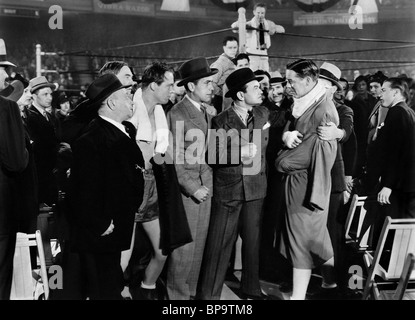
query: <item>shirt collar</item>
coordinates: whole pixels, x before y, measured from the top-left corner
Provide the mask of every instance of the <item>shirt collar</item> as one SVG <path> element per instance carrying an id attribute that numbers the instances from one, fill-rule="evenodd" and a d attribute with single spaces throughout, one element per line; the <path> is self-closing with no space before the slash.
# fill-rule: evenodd
<path id="1" fill-rule="evenodd" d="M 186 96 L 191 103 L 200 111 L 201 111 L 201 104 L 195 101 L 189 97 L 190 96 L 186 94 Z"/>
<path id="2" fill-rule="evenodd" d="M 129 137 L 129 136 L 125 129 L 124 125 L 121 124 L 123 123 L 120 123 L 109 118 L 101 115 L 99 115 L 102 119 L 112 124 L 122 131 L 125 134 Z"/>
<path id="3" fill-rule="evenodd" d="M 47 111 L 43 108 L 37 105 L 36 102 L 33 101 L 32 105 L 40 112 L 40 114 L 44 115 L 46 112 Z"/>

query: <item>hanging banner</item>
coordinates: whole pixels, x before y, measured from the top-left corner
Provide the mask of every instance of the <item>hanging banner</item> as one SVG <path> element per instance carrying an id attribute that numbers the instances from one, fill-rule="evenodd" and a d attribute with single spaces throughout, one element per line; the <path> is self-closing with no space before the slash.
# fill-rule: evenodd
<path id="1" fill-rule="evenodd" d="M 251 0 L 211 0 L 213 3 L 223 9 L 230 11 L 234 11 L 236 12 L 241 7 L 246 8 L 254 2 Z"/>
<path id="2" fill-rule="evenodd" d="M 103 13 L 114 13 L 130 15 L 150 15 L 155 16 L 155 4 L 151 3 L 139 2 L 131 1 L 123 1 L 105 4 L 100 0 L 94 0 L 93 3 L 94 12 Z"/>
<path id="3" fill-rule="evenodd" d="M 294 26 L 331 25 L 348 25 L 352 16 L 348 12 L 340 11 L 327 11 L 323 13 L 315 13 L 293 12 L 293 18 Z M 378 24 L 378 13 L 368 13 L 362 15 L 362 23 L 367 24 Z"/>
<path id="4" fill-rule="evenodd" d="M 167 11 L 174 11 L 189 12 L 190 10 L 189 0 L 163 0 L 160 10 Z"/>
<path id="5" fill-rule="evenodd" d="M 321 12 L 331 7 L 340 1 L 341 0 L 294 0 L 295 4 L 302 10 L 306 12 Z"/>

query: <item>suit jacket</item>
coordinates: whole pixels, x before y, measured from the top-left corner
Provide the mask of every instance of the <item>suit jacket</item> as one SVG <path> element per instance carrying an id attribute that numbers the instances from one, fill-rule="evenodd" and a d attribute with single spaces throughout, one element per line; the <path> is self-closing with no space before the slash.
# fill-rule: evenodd
<path id="1" fill-rule="evenodd" d="M 86 131 L 73 145 L 73 163 L 70 179 L 70 188 L 68 195 L 70 210 L 69 222 L 71 226 L 71 235 L 76 249 L 80 251 L 95 252 L 114 252 L 124 250 L 130 247 L 135 215 L 142 201 L 144 181 L 141 170 L 144 166 L 144 160 L 136 142 L 112 124 L 97 116 L 90 124 Z M 114 224 L 114 231 L 109 235 L 101 237 L 110 225 L 112 220 Z"/>
<path id="2" fill-rule="evenodd" d="M 267 126 L 269 115 L 269 111 L 263 106 L 253 107 L 254 125 L 255 130 L 253 141 L 257 146 L 257 153 L 251 163 L 243 163 L 240 156 L 240 148 L 249 143 L 248 133 L 248 129 L 236 113 L 232 107 L 222 112 L 212 119 L 212 129 L 214 130 L 210 135 L 208 151 L 208 162 L 213 168 L 213 174 L 214 196 L 224 200 L 243 200 L 248 201 L 260 199 L 265 197 L 267 188 L 266 169 L 266 161 L 265 154 L 268 143 L 269 131 L 269 126 Z"/>
<path id="3" fill-rule="evenodd" d="M 51 116 L 49 114 L 49 121 L 32 105 L 27 110 L 26 124 L 29 135 L 32 142 L 33 152 L 38 179 L 39 199 L 40 202 L 45 202 L 50 205 L 57 201 L 57 185 L 56 180 L 53 174 L 57 159 L 58 144 L 58 140 L 56 132 L 55 124 Z"/>
<path id="4" fill-rule="evenodd" d="M 205 158 L 205 154 L 208 138 L 208 130 L 211 126 L 212 116 L 208 113 L 204 114 L 195 107 L 190 100 L 185 97 L 171 109 L 167 116 L 169 127 L 173 135 L 173 145 L 171 151 L 173 155 L 179 183 L 183 194 L 188 197 L 192 196 L 203 184 L 212 191 L 212 170 L 206 163 Z M 197 154 L 189 151 L 191 150 L 197 150 Z"/>
<path id="5" fill-rule="evenodd" d="M 378 174 L 381 178 L 381 187 L 387 187 L 393 190 L 400 190 L 404 192 L 415 192 L 415 112 L 407 106 L 405 102 L 401 102 L 389 109 L 383 126 L 379 129 L 377 139 L 373 142 L 374 152 L 371 156 L 373 162 L 378 163 Z"/>
<path id="6" fill-rule="evenodd" d="M 28 163 L 28 152 L 25 147 L 25 133 L 19 109 L 16 103 L 0 96 L 0 235 L 6 235 L 15 233 L 17 224 L 15 210 L 20 200 L 19 195 L 20 191 L 17 183 L 18 173 L 24 170 Z"/>

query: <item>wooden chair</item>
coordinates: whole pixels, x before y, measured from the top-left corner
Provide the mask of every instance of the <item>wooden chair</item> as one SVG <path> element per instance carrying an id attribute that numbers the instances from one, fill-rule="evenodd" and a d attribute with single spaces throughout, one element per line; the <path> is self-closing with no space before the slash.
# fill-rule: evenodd
<path id="1" fill-rule="evenodd" d="M 370 235 L 373 227 L 369 224 L 367 224 L 366 217 L 367 211 L 364 205 L 370 202 L 375 202 L 374 198 L 369 200 L 367 196 L 361 196 L 354 194 L 352 198 L 345 225 L 345 236 L 346 244 L 350 244 L 355 249 L 359 251 L 364 251 L 370 248 Z"/>
<path id="2" fill-rule="evenodd" d="M 415 289 L 407 290 L 408 284 L 414 269 L 415 262 L 415 258 L 414 254 L 410 253 L 407 258 L 405 262 L 401 276 L 396 290 L 384 290 L 380 291 L 380 298 L 383 300 L 415 300 Z"/>
<path id="3" fill-rule="evenodd" d="M 14 261 L 12 286 L 10 300 L 32 300 L 36 299 L 36 294 L 37 284 L 41 285 L 45 300 L 49 299 L 49 287 L 45 257 L 41 234 L 38 229 L 34 234 L 17 233 Z M 37 265 L 41 268 L 32 270 L 32 262 L 29 247 L 33 246 L 37 246 Z"/>
<path id="4" fill-rule="evenodd" d="M 375 251 L 366 251 L 363 256 L 365 265 L 368 271 L 368 274 L 363 295 L 363 299 L 367 299 L 372 292 L 374 299 L 380 299 L 380 295 L 381 287 L 393 284 L 398 284 L 403 272 L 405 262 L 409 254 L 415 254 L 415 219 L 393 219 L 388 216 L 385 220 L 381 233 L 378 244 Z M 411 271 L 410 279 L 415 281 L 415 272 Z"/>

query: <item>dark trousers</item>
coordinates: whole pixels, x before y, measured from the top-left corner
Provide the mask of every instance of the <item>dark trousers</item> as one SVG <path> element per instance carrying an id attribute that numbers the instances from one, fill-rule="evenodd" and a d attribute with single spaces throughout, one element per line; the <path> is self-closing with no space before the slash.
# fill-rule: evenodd
<path id="1" fill-rule="evenodd" d="M 334 256 L 334 265 L 336 277 L 337 284 L 342 287 L 347 285 L 348 270 L 346 264 L 346 248 L 344 230 L 345 225 L 345 221 L 343 211 L 343 192 L 337 192 L 330 195 L 330 200 L 327 224 L 328 231 L 330 236 L 333 248 Z"/>
<path id="2" fill-rule="evenodd" d="M 80 264 L 85 274 L 84 281 L 86 281 L 87 295 L 91 300 L 122 300 L 121 292 L 124 287 L 124 281 L 123 274 L 120 263 L 121 256 L 121 252 L 116 252 L 114 253 L 80 253 Z"/>
<path id="3" fill-rule="evenodd" d="M 242 240 L 242 267 L 241 290 L 243 293 L 253 295 L 260 295 L 261 291 L 259 279 L 259 258 L 260 236 L 263 204 L 264 200 L 260 199 L 251 201 L 233 200 L 221 200 L 213 196 L 212 205 L 211 217 L 199 282 L 198 298 L 205 300 L 219 300 L 227 271 L 228 265 L 239 230 Z"/>
<path id="4" fill-rule="evenodd" d="M 0 300 L 9 300 L 11 291 L 13 272 L 13 264 L 15 248 L 16 240 L 16 233 L 6 235 L 0 235 Z"/>

